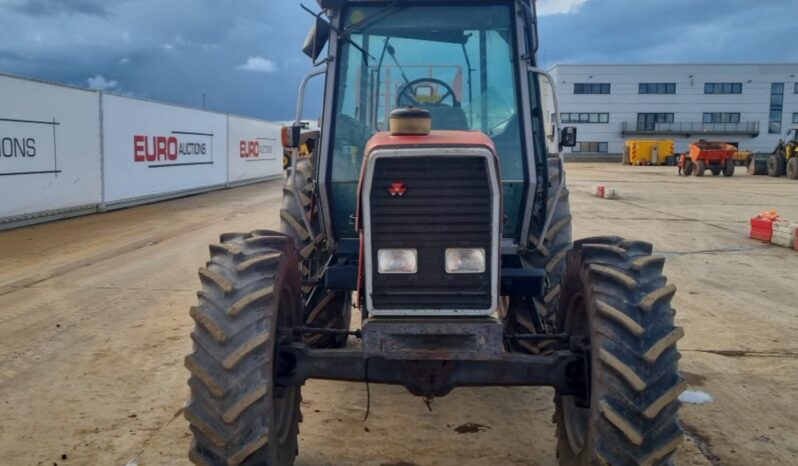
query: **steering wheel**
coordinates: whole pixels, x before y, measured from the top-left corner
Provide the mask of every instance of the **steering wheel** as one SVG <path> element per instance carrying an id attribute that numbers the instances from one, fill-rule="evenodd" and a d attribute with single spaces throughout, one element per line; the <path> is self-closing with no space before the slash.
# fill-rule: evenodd
<path id="1" fill-rule="evenodd" d="M 412 106 L 421 107 L 435 105 L 442 105 L 447 98 L 451 97 L 451 107 L 459 107 L 460 103 L 457 100 L 454 89 L 447 83 L 441 80 L 434 78 L 420 78 L 412 81 L 403 86 L 397 96 L 396 102 L 398 107 Z M 419 100 L 415 90 L 423 84 L 436 85 L 442 86 L 446 92 L 440 97 L 433 101 Z"/>

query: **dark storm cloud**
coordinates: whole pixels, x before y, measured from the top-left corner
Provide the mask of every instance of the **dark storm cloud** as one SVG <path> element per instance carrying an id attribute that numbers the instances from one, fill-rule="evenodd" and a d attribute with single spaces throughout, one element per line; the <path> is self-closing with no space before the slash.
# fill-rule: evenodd
<path id="1" fill-rule="evenodd" d="M 757 63 L 798 61 L 793 17 L 798 6 L 794 0 L 670 0 L 666 1 L 636 0 L 589 0 L 583 4 L 576 14 L 547 16 L 541 20 L 542 46 L 548 66 L 559 63 Z"/>
<path id="2" fill-rule="evenodd" d="M 18 2 L 11 0 L 12 4 L 11 8 L 23 14 L 34 16 L 46 16 L 68 13 L 74 13 L 88 15 L 105 16 L 109 13 L 102 1 L 98 0 L 30 0 Z"/>
<path id="3" fill-rule="evenodd" d="M 0 71 L 83 86 L 94 85 L 118 92 L 199 107 L 205 94 L 209 109 L 273 119 L 287 119 L 292 116 L 299 80 L 312 66 L 299 50 L 312 18 L 292 0 L 0 0 Z M 556 13 L 541 18 L 542 49 L 547 66 L 567 62 L 773 62 L 798 61 L 794 32 L 795 0 L 762 0 L 755 2 L 739 0 L 541 0 L 541 11 Z M 321 101 L 318 82 L 308 97 L 307 118 L 317 118 Z M 306 6 L 316 6 L 314 0 L 305 0 Z"/>

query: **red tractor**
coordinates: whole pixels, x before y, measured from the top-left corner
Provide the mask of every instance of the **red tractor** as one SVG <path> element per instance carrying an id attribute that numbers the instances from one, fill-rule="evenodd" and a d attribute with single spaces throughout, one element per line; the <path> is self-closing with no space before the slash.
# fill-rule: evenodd
<path id="1" fill-rule="evenodd" d="M 686 177 L 694 174 L 699 177 L 703 177 L 708 168 L 715 177 L 721 174 L 727 177 L 733 176 L 735 169 L 735 165 L 734 158 L 737 152 L 737 148 L 728 144 L 719 142 L 700 141 L 690 144 L 690 151 L 680 156 L 679 167 Z"/>
<path id="2" fill-rule="evenodd" d="M 189 459 L 201 466 L 291 466 L 297 454 L 302 385 L 311 378 L 401 385 L 425 400 L 446 395 L 457 387 L 553 386 L 558 455 L 560 465 L 670 465 L 683 435 L 677 415 L 685 383 L 679 373 L 677 343 L 684 331 L 675 325 L 671 301 L 676 290 L 663 274 L 664 258 L 653 254 L 651 244 L 609 236 L 572 241 L 571 216 L 561 149 L 576 145 L 575 128 L 561 128 L 554 88 L 554 154 L 548 153 L 541 85 L 555 83 L 537 64 L 538 37 L 535 3 L 529 0 L 318 0 L 321 8 L 304 50 L 318 67 L 302 81 L 295 127 L 285 128 L 284 145 L 293 149 L 286 175 L 279 230 L 223 234 L 200 273 L 199 304 L 191 309 L 193 350 L 186 359 L 191 397 L 184 410 L 193 435 Z M 304 88 L 313 76 L 326 76 L 322 130 L 311 157 L 299 157 Z"/>

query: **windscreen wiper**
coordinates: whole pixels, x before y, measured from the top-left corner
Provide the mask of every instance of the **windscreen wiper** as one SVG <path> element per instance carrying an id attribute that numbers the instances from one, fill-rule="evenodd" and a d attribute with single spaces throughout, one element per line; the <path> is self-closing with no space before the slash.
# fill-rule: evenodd
<path id="1" fill-rule="evenodd" d="M 351 45 L 355 48 L 360 51 L 363 57 L 364 63 L 368 64 L 370 57 L 372 61 L 377 59 L 367 51 L 357 44 L 350 38 L 342 35 L 342 40 L 347 43 Z"/>
<path id="2" fill-rule="evenodd" d="M 406 84 L 410 84 L 410 81 L 407 76 L 402 66 L 397 59 L 395 55 L 395 50 L 393 46 L 389 45 L 388 44 L 387 49 L 388 53 L 392 58 L 395 64 L 396 64 L 400 71 L 402 77 Z"/>

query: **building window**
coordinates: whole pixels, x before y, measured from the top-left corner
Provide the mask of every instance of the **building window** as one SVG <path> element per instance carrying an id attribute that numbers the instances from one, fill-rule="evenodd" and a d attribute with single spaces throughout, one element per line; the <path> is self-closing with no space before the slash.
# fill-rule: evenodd
<path id="1" fill-rule="evenodd" d="M 573 152 L 598 153 L 608 153 L 608 142 L 579 142 L 575 148 L 574 146 Z"/>
<path id="2" fill-rule="evenodd" d="M 797 94 L 798 94 L 798 82 L 796 82 L 794 88 L 794 93 Z"/>
<path id="3" fill-rule="evenodd" d="M 609 123 L 609 113 L 561 113 L 561 119 L 562 123 Z"/>
<path id="4" fill-rule="evenodd" d="M 793 113 L 792 118 L 792 123 L 798 123 L 798 113 Z"/>
<path id="5" fill-rule="evenodd" d="M 768 130 L 769 134 L 780 134 L 782 126 L 782 119 L 784 91 L 784 83 L 772 83 L 771 88 L 770 104 L 769 123 Z"/>
<path id="6" fill-rule="evenodd" d="M 642 131 L 654 131 L 656 128 L 656 124 L 661 123 L 674 123 L 674 113 L 638 113 L 637 124 L 637 130 Z"/>
<path id="7" fill-rule="evenodd" d="M 610 83 L 574 83 L 574 94 L 610 94 Z"/>
<path id="8" fill-rule="evenodd" d="M 715 112 L 711 113 L 703 113 L 703 123 L 740 123 L 740 113 L 726 112 Z"/>
<path id="9" fill-rule="evenodd" d="M 742 83 L 705 83 L 705 87 L 704 94 L 741 94 L 742 90 Z"/>
<path id="10" fill-rule="evenodd" d="M 676 84 L 674 83 L 639 83 L 639 94 L 675 94 Z"/>

